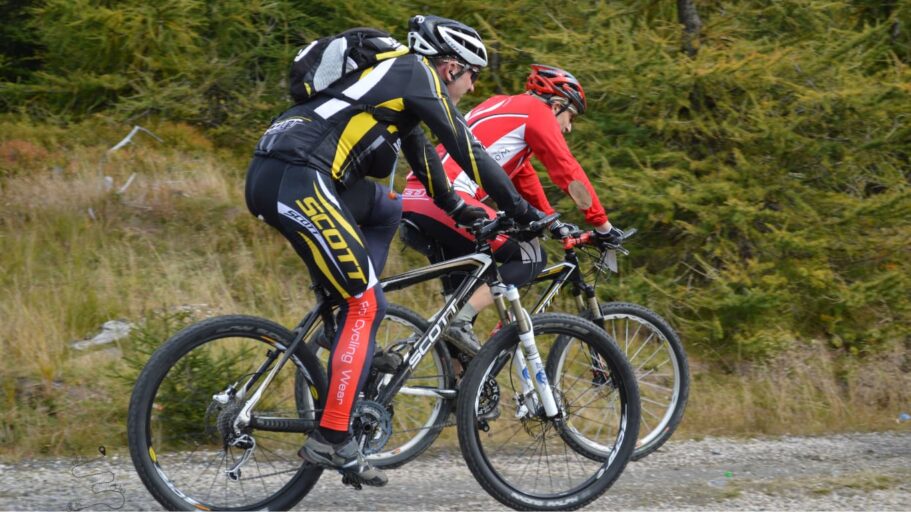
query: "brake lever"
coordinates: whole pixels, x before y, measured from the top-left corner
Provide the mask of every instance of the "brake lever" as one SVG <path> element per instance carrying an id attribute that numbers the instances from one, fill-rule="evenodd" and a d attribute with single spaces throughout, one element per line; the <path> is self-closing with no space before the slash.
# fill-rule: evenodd
<path id="1" fill-rule="evenodd" d="M 605 244 L 603 248 L 604 252 L 611 251 L 618 252 L 624 255 L 629 255 L 630 252 L 621 245 Z"/>

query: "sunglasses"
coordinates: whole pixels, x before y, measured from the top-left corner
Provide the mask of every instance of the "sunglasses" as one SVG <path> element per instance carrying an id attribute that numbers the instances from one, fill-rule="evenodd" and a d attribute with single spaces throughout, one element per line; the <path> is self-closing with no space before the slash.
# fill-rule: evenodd
<path id="1" fill-rule="evenodd" d="M 479 67 L 475 66 L 468 66 L 469 71 L 470 73 L 471 81 L 473 84 L 478 80 L 481 70 Z"/>
<path id="2" fill-rule="evenodd" d="M 461 66 L 462 66 L 459 72 L 454 75 L 452 79 L 453 81 L 458 79 L 467 72 L 470 72 L 470 78 L 473 85 L 478 80 L 481 69 L 480 67 L 473 65 L 466 64 L 461 62 L 455 62 Z"/>
<path id="3" fill-rule="evenodd" d="M 576 118 L 579 114 L 577 108 L 573 105 L 567 102 L 567 103 L 560 102 L 558 103 L 556 102 L 553 104 L 560 105 L 560 109 L 557 113 L 557 115 L 567 110 L 571 115 L 570 119 L 572 120 Z"/>

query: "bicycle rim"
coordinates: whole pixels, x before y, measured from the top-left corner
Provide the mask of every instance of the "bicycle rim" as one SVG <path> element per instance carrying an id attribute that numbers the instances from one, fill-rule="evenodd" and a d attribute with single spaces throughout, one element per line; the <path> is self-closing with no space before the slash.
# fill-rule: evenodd
<path id="1" fill-rule="evenodd" d="M 640 434 L 636 449 L 649 449 L 657 443 L 665 441 L 676 427 L 682 416 L 686 401 L 688 372 L 682 355 L 678 356 L 667 336 L 656 324 L 643 316 L 626 310 L 615 311 L 604 305 L 604 330 L 614 338 L 635 371 L 639 387 L 641 406 Z M 605 448 L 595 443 L 592 448 L 603 452 Z"/>

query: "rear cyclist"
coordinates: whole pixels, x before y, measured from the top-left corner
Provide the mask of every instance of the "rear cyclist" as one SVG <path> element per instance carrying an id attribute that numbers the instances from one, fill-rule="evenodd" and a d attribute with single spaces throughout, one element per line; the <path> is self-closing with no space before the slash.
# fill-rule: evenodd
<path id="1" fill-rule="evenodd" d="M 409 49 L 402 48 L 364 72 L 346 76 L 330 87 L 334 94 L 321 94 L 282 113 L 260 138 L 247 174 L 246 199 L 250 211 L 283 234 L 304 261 L 314 277 L 339 303 L 338 325 L 331 349 L 327 401 L 320 423 L 300 451 L 300 456 L 312 464 L 338 469 L 361 484 L 380 486 L 388 482 L 384 474 L 367 463 L 349 432 L 351 412 L 369 370 L 376 329 L 385 312 L 386 303 L 377 279 L 389 244 L 380 245 L 388 233 L 388 223 L 373 218 L 381 231 L 362 230 L 344 198 L 352 194 L 383 199 L 363 177 L 386 177 L 393 171 L 400 147 L 435 205 L 462 225 L 486 217 L 480 209 L 467 205 L 451 188 L 435 149 L 426 139 L 418 123 L 425 123 L 457 162 L 490 191 L 499 206 L 522 223 L 544 216 L 518 194 L 504 173 L 471 135 L 447 94 L 446 82 L 470 79 L 487 63 L 486 50 L 475 30 L 454 20 L 420 15 L 410 20 Z M 397 215 L 395 208 L 388 208 L 389 216 Z"/>
<path id="2" fill-rule="evenodd" d="M 470 111 L 465 117 L 471 131 L 486 148 L 487 152 L 503 167 L 518 190 L 532 205 L 548 214 L 554 213 L 530 160 L 532 154 L 543 163 L 552 182 L 571 197 L 599 238 L 614 244 L 622 238 L 622 232 L 612 226 L 587 176 L 569 149 L 563 134 L 570 132 L 575 117 L 584 113 L 586 106 L 585 94 L 578 80 L 568 72 L 559 68 L 535 64 L 526 80 L 526 94 L 493 96 Z M 470 253 L 474 248 L 472 235 L 446 217 L 432 202 L 415 174 L 409 176 L 403 196 L 404 217 L 413 222 L 441 243 L 448 258 Z M 524 244 L 501 237 L 491 244 L 502 264 L 504 282 L 521 285 L 529 281 L 545 266 L 544 255 L 536 241 Z M 469 204 L 486 209 L 491 219 L 495 211 L 480 202 L 497 191 L 486 185 L 479 186 L 443 146 L 438 147 L 448 176 L 459 195 Z M 448 333 L 457 346 L 479 346 L 471 326 L 476 313 L 493 303 L 488 287 L 482 287 L 471 298 L 465 308 L 458 313 Z M 574 227 L 555 222 L 550 228 L 556 233 Z"/>

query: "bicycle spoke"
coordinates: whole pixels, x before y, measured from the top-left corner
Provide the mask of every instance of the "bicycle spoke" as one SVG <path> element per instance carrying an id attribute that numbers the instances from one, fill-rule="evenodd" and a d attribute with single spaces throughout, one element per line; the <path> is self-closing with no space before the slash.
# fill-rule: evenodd
<path id="1" fill-rule="evenodd" d="M 649 345 L 651 340 L 655 337 L 656 333 L 652 332 L 643 342 L 639 342 L 639 346 L 636 351 L 632 356 L 628 356 L 628 361 L 634 361 L 642 350 Z M 637 332 L 638 334 L 638 329 Z"/>
<path id="2" fill-rule="evenodd" d="M 636 365 L 636 369 L 638 374 L 638 370 L 645 366 L 654 356 L 660 353 L 665 352 L 664 346 L 658 346 L 654 352 L 644 361 L 637 366 Z M 640 349 L 640 350 L 646 346 L 644 344 Z M 630 359 L 631 361 L 634 359 Z"/>
<path id="3" fill-rule="evenodd" d="M 265 480 L 263 476 L 263 472 L 260 466 L 256 453 L 254 453 L 252 457 L 257 469 L 258 474 L 258 478 L 263 488 L 263 493 L 267 493 L 268 491 L 265 484 Z"/>
<path id="4" fill-rule="evenodd" d="M 639 380 L 640 389 L 642 385 L 646 386 L 663 391 L 670 393 L 674 392 L 672 388 L 666 386 L 662 386 L 658 384 L 651 382 Z"/>
<path id="5" fill-rule="evenodd" d="M 196 483 L 211 467 L 211 466 L 217 459 L 213 458 L 202 472 L 198 473 L 196 477 L 189 485 L 190 488 L 194 487 Z M 193 449 L 195 450 L 189 454 L 186 458 L 188 461 L 192 455 L 197 450 Z"/>
<path id="6" fill-rule="evenodd" d="M 664 409 L 666 404 L 662 403 L 651 399 L 646 397 L 640 397 L 640 401 L 644 403 L 646 403 L 658 406 Z"/>
<path id="7" fill-rule="evenodd" d="M 219 463 L 219 465 L 216 471 L 209 489 L 209 494 L 208 492 L 206 501 L 208 502 L 211 498 L 211 493 L 215 485 L 219 472 L 221 468 L 221 463 Z M 221 460 L 227 462 L 223 451 L 223 456 Z"/>
<path id="8" fill-rule="evenodd" d="M 266 452 L 274 455 L 276 459 L 292 464 L 300 465 L 300 462 L 285 458 L 275 451 L 265 447 L 261 447 L 262 450 Z"/>

